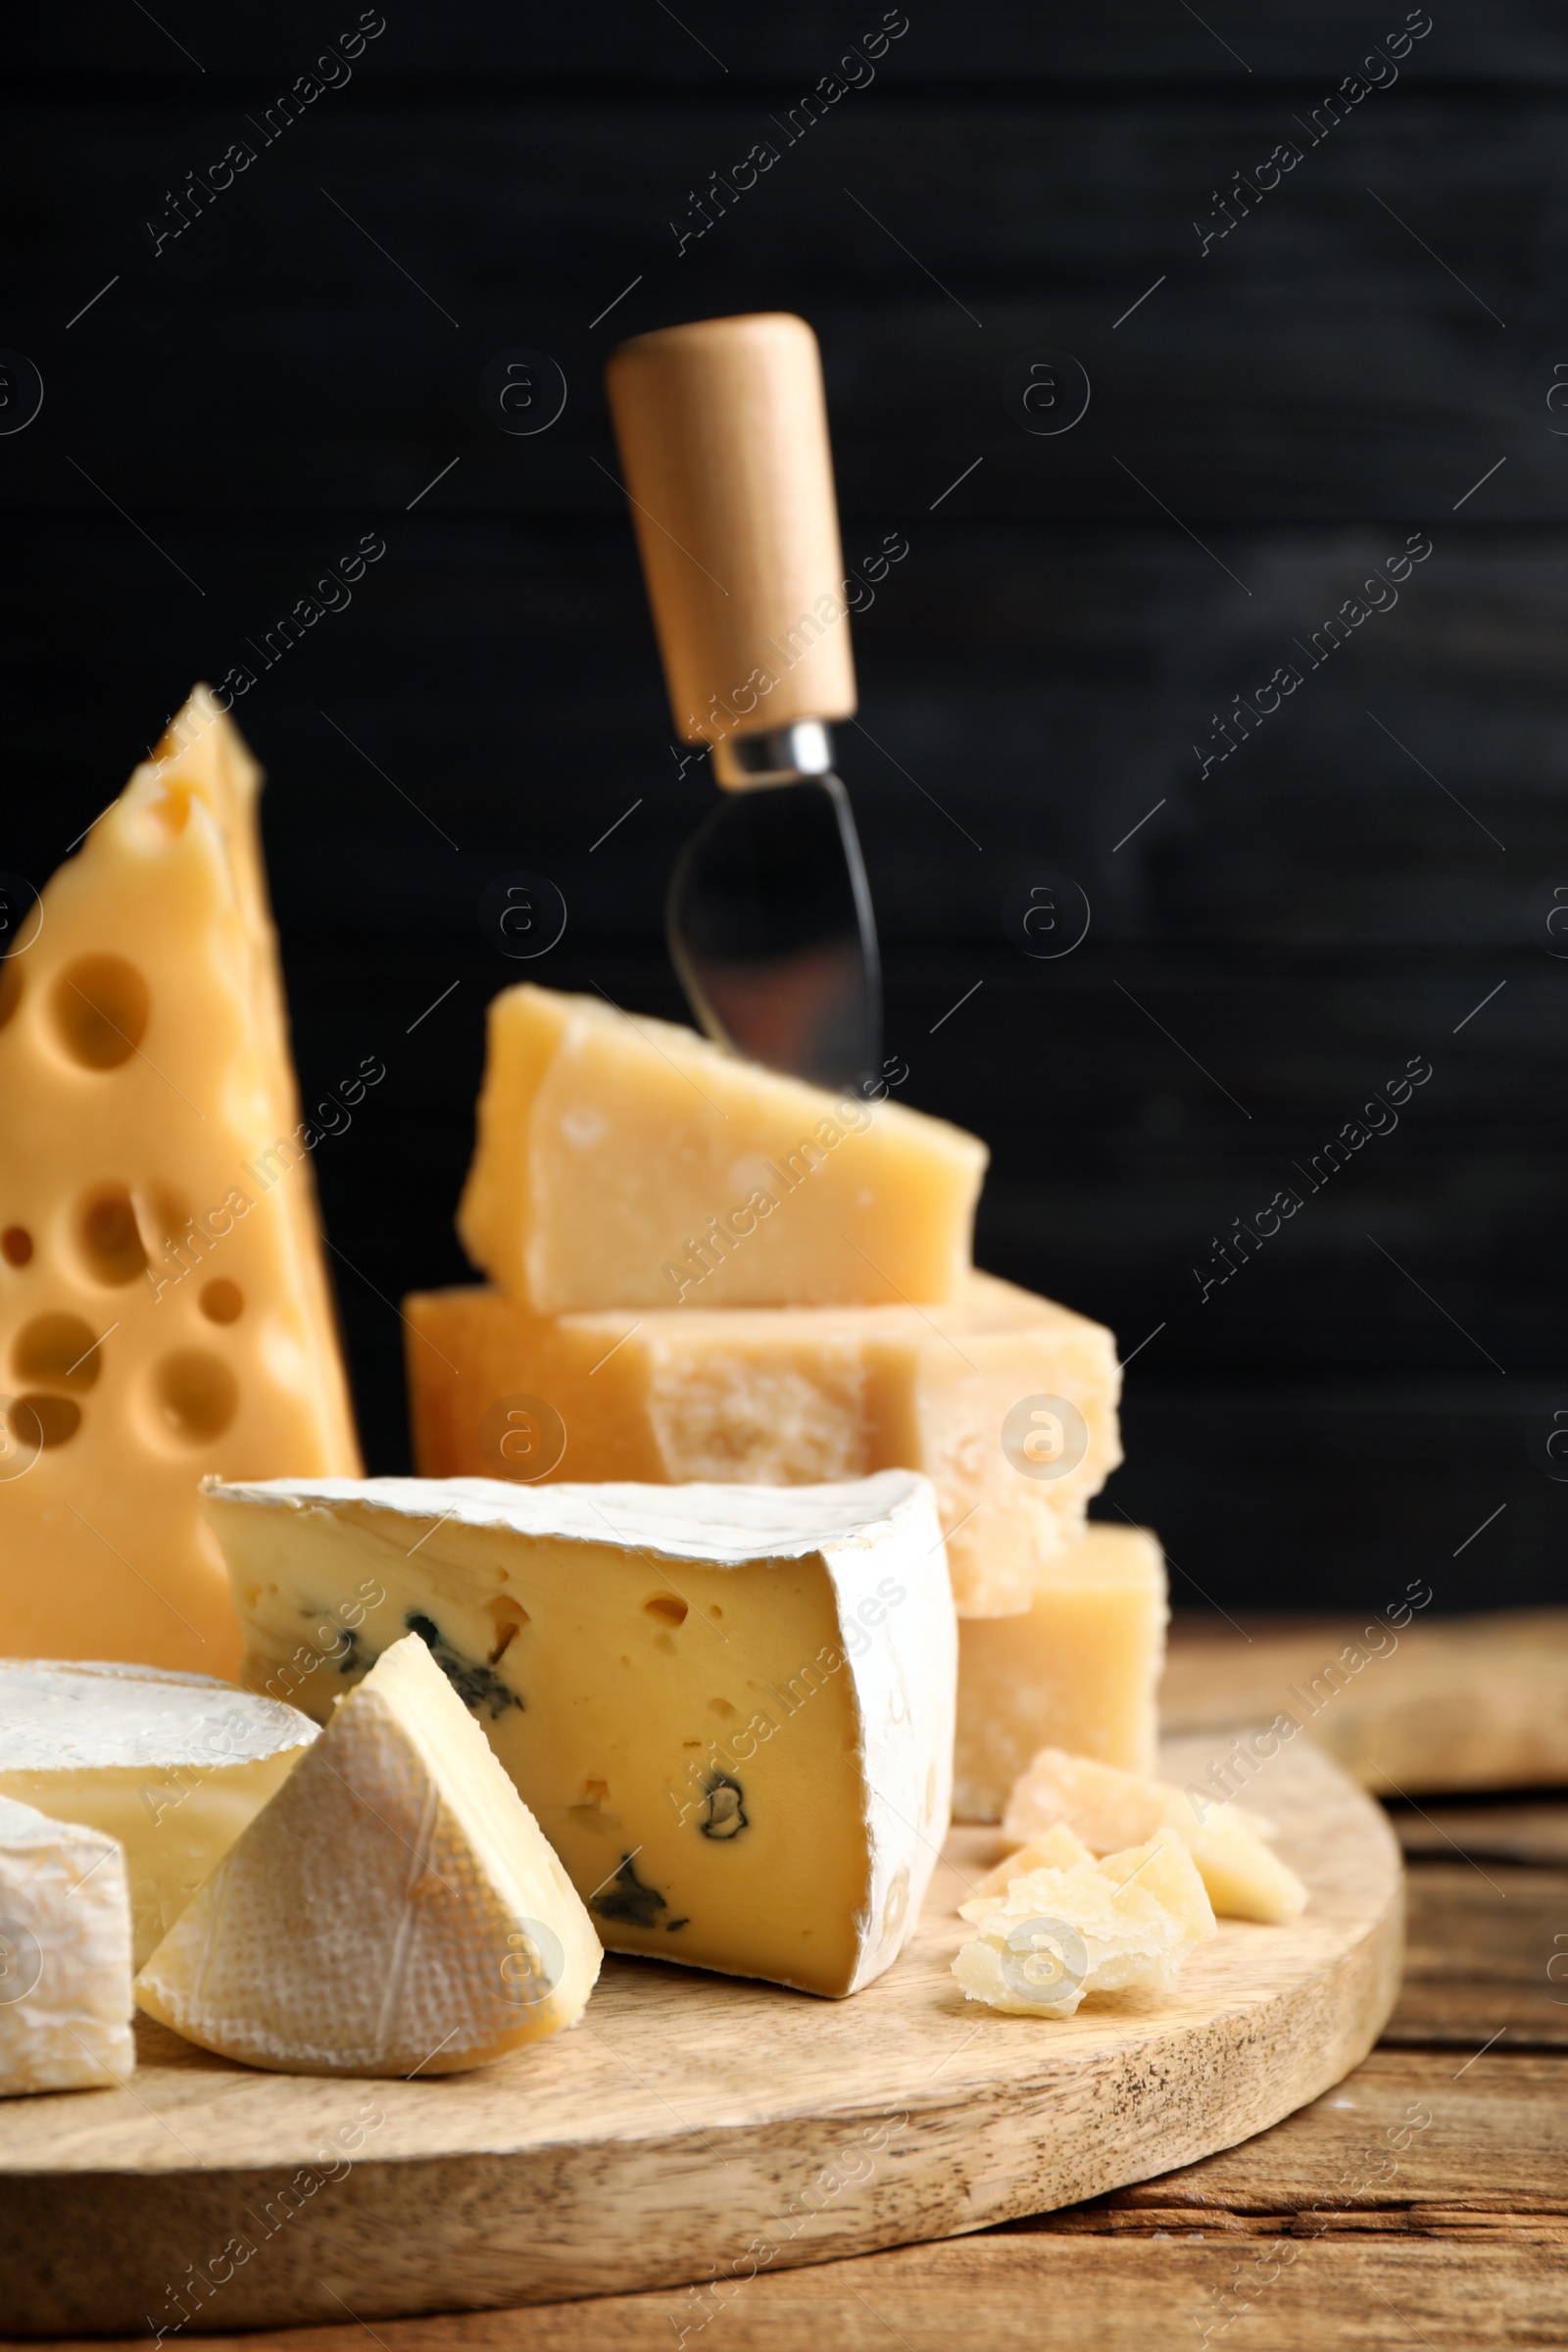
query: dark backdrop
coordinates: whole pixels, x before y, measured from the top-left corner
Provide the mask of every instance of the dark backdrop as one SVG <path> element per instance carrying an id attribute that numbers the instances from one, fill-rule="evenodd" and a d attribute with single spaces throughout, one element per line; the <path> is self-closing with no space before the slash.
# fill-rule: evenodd
<path id="1" fill-rule="evenodd" d="M 909 1064 L 905 1099 L 981 1130 L 995 1151 L 978 1235 L 984 1262 L 1110 1322 L 1131 1354 L 1118 1505 L 1167 1537 L 1184 1599 L 1293 1607 L 1385 1602 L 1419 1573 L 1446 1609 L 1559 1595 L 1567 1489 L 1549 1478 L 1542 1437 L 1562 1401 L 1567 969 L 1546 923 L 1568 872 L 1568 448 L 1550 387 L 1568 368 L 1568 23 L 1551 0 L 1432 0 L 1433 26 L 1397 65 L 1361 64 L 1406 22 L 1401 4 L 1051 6 L 908 0 L 908 31 L 789 145 L 790 110 L 883 20 L 875 0 L 779 10 L 612 0 L 592 8 L 385 6 L 385 30 L 269 145 L 265 115 L 359 12 L 120 0 L 17 26 L 0 147 L 10 259 L 0 340 L 42 371 L 42 413 L 0 446 L 7 689 L 0 867 L 42 881 L 199 675 L 220 677 L 368 531 L 387 553 L 236 708 L 268 770 L 267 840 L 306 1094 L 377 1053 L 389 1078 L 318 1161 L 370 1465 L 406 1464 L 398 1295 L 465 1274 L 450 1219 L 470 1143 L 484 1000 L 516 975 L 480 934 L 484 887 L 514 867 L 554 878 L 570 907 L 566 938 L 531 974 L 678 1013 L 660 930 L 666 870 L 713 789 L 703 765 L 678 775 L 601 384 L 616 337 L 676 319 L 759 307 L 799 309 L 822 338 L 849 560 L 901 531 L 910 548 L 856 629 L 864 723 L 842 738 L 888 954 L 890 1046 Z M 569 396 L 551 430 L 509 437 L 480 409 L 485 363 L 516 345 L 554 355 Z M 1089 938 L 1056 961 L 1026 958 L 1003 929 L 1008 886 L 1039 872 L 1088 893 Z M 1028 432 L 1002 388 L 1012 362 L 1076 354 L 1093 395 L 1072 430 Z M 1314 1194 L 1301 1168 L 1414 1058 L 1433 1074 Z M 1413 533 L 1433 551 L 1320 665 L 1301 649 Z M 1290 1186 L 1303 1206 L 1204 1298 L 1219 1241 Z M 678 254 L 699 192 L 763 140 L 779 160 Z M 175 194 L 238 139 L 257 160 L 154 252 Z M 1302 681 L 1224 761 L 1215 717 L 1293 662 Z"/>

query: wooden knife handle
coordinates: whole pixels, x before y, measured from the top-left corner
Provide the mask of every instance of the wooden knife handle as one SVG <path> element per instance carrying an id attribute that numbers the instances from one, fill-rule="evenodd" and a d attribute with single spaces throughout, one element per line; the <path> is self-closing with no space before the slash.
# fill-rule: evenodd
<path id="1" fill-rule="evenodd" d="M 787 314 L 757 314 L 688 323 L 636 337 L 614 351 L 607 370 L 609 397 L 677 733 L 684 741 L 716 741 L 785 726 L 801 718 L 845 718 L 856 709 L 856 690 L 820 358 L 816 338 L 805 320 Z"/>

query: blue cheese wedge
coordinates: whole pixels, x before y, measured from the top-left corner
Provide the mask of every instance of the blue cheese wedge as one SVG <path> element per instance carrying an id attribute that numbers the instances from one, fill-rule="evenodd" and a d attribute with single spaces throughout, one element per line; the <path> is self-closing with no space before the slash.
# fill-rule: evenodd
<path id="1" fill-rule="evenodd" d="M 955 1614 L 932 1489 L 919 1474 L 889 1470 L 866 1480 L 820 1486 L 554 1484 L 533 1488 L 481 1479 L 273 1482 L 207 1487 L 204 1509 L 223 1550 L 246 1643 L 244 1679 L 260 1688 L 348 1594 L 380 1593 L 358 1624 L 357 1665 L 415 1633 L 477 1722 L 568 1872 L 609 1947 L 844 1996 L 888 1968 L 912 1931 L 949 1818 L 956 1664 Z M 325 1718 L 327 1677 L 310 1676 L 297 1695 Z"/>
<path id="2" fill-rule="evenodd" d="M 114 1839 L 87 1826 L 57 1821 L 28 1806 L 0 1795 L 0 2095 L 107 2085 L 132 2073 L 135 2061 L 131 2022 L 131 1918 L 124 1855 Z"/>

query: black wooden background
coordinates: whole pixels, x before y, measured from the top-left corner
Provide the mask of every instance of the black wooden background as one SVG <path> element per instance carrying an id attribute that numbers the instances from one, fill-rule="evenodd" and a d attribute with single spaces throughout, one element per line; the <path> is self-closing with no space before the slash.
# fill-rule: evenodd
<path id="1" fill-rule="evenodd" d="M 1567 1497 L 1543 1449 L 1565 1365 L 1568 964 L 1546 924 L 1568 876 L 1568 442 L 1548 395 L 1568 353 L 1568 20 L 1551 0 L 1432 0 L 1432 26 L 1396 68 L 1361 63 L 1406 23 L 1401 0 L 1072 6 L 907 0 L 907 30 L 788 146 L 788 112 L 884 21 L 876 0 L 723 9 L 710 0 L 434 10 L 384 0 L 384 30 L 267 146 L 264 112 L 359 21 L 357 9 L 112 1 L 14 26 L 0 163 L 9 250 L 0 342 L 42 371 L 42 413 L 0 446 L 6 701 L 0 867 L 42 881 L 199 675 L 219 677 L 368 531 L 387 554 L 236 708 L 270 773 L 266 832 L 306 1091 L 377 1053 L 390 1076 L 318 1162 L 371 1466 L 406 1464 L 397 1297 L 465 1273 L 450 1219 L 469 1147 L 486 997 L 520 972 L 677 1013 L 660 924 L 668 864 L 713 789 L 703 766 L 678 774 L 601 385 L 616 338 L 674 319 L 755 308 L 799 309 L 822 338 L 849 560 L 902 531 L 910 548 L 856 629 L 864 723 L 842 740 L 888 951 L 889 1043 L 909 1064 L 905 1098 L 981 1130 L 995 1152 L 979 1232 L 984 1262 L 1112 1323 L 1128 1355 L 1127 1464 L 1108 1499 L 1164 1533 L 1191 1603 L 1374 1607 L 1423 1576 L 1445 1609 L 1560 1596 Z M 479 929 L 485 886 L 517 867 L 555 879 L 570 908 L 565 939 L 540 965 L 507 964 Z M 569 397 L 551 430 L 509 437 L 480 408 L 485 363 L 517 345 L 555 356 Z M 1075 954 L 1033 961 L 1004 933 L 1008 887 L 1043 872 L 1085 890 L 1093 924 Z M 1013 362 L 1076 354 L 1093 397 L 1071 431 L 1028 433 L 1003 396 Z M 1415 532 L 1433 553 L 1317 671 L 1297 648 Z M 1297 1172 L 1415 1056 L 1433 1076 L 1316 1196 Z M 1293 662 L 1304 683 L 1231 758 L 1200 772 L 1218 714 Z M 1293 1185 L 1304 1208 L 1204 1300 L 1216 1241 Z M 778 163 L 680 254 L 670 222 L 762 140 Z M 154 253 L 174 195 L 238 139 L 257 161 Z M 1223 192 L 1285 141 L 1302 160 L 1203 251 Z M 1328 130 L 1324 100 L 1354 74 L 1381 78 Z"/>

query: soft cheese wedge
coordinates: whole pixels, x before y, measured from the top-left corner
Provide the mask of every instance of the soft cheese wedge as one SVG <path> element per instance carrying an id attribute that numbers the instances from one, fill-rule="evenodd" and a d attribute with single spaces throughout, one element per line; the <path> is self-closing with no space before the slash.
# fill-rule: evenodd
<path id="1" fill-rule="evenodd" d="M 136 1998 L 147 2012 L 205 2048 L 259 2068 L 367 2076 L 447 2073 L 474 2068 L 577 2024 L 598 1976 L 603 1951 L 584 1907 L 552 1849 L 424 1643 L 412 1635 L 394 1643 L 337 1708 L 320 1740 L 246 1832 L 136 1978 Z"/>
<path id="2" fill-rule="evenodd" d="M 260 772 L 223 711 L 199 688 L 157 749 L 47 886 L 0 971 L 0 1654 L 121 1657 L 216 1674 L 232 1673 L 239 1650 L 220 1567 L 200 1524 L 195 1490 L 202 1474 L 354 1473 L 359 1464 L 318 1233 L 308 1127 L 300 1118 L 255 819 Z"/>
<path id="3" fill-rule="evenodd" d="M 610 1002 L 518 985 L 492 1001 L 475 1154 L 459 1210 L 459 1232 L 472 1261 L 539 1313 L 614 1308 L 950 1299 L 969 1264 L 974 1207 L 988 1154 L 977 1138 L 894 1102 L 842 1098 L 728 1054 L 688 1028 L 617 1010 Z"/>
<path id="4" fill-rule="evenodd" d="M 60 1821 L 85 1824 L 122 1845 L 128 1876 L 137 1964 L 157 1944 L 241 1832 L 275 1792 L 318 1733 L 318 1725 L 294 1707 L 205 1677 L 113 1663 L 0 1660 L 0 1791 Z M 319 1677 L 325 1687 L 342 1688 L 328 1660 Z"/>
<path id="5" fill-rule="evenodd" d="M 1076 1542 L 1088 1502 L 1121 1459 L 1116 1409 L 1121 1378 L 1113 1336 L 1101 1325 L 991 1276 L 971 1271 L 949 1305 L 826 1306 L 539 1316 L 496 1291 L 474 1287 L 413 1295 L 403 1302 L 416 1463 L 423 1474 L 798 1485 L 858 1478 L 891 1466 L 923 1471 L 935 1487 L 959 1616 L 1038 1612 L 1038 1622 L 998 1630 L 971 1678 L 995 1688 L 1000 1708 L 996 1752 L 977 1759 L 993 1786 L 1005 1767 L 1007 1740 L 1023 1740 L 1000 1794 L 1043 1740 L 1105 1715 L 1107 1761 L 1142 1764 L 1152 1717 L 1150 1637 L 1163 1618 L 1147 1564 L 1121 1563 L 1100 1543 L 1083 1576 L 1063 1558 L 1061 1585 L 1046 1587 L 1046 1568 Z M 1022 1472 L 1004 1445 L 1004 1423 L 1020 1401 L 1045 1396 L 1070 1406 L 1083 1442 L 1043 1476 Z M 1037 1682 L 1070 1708 L 1057 1725 L 1052 1696 L 1029 1699 Z"/>
<path id="6" fill-rule="evenodd" d="M 1011 2014 L 1058 2018 L 1073 2016 L 1086 1994 L 1134 1990 L 1170 1992 L 1189 1952 L 1217 1934 L 1213 1911 L 1192 1855 L 1173 1830 L 1161 1826 L 1145 1844 L 1095 1861 L 1066 1842 L 1058 1826 L 1043 1859 L 994 1892 L 984 1887 L 958 1911 L 979 1930 L 976 1937 L 961 1946 L 951 1967 L 966 1996 Z"/>
<path id="7" fill-rule="evenodd" d="M 1010 1793 L 1002 1834 L 1023 1843 L 1063 1823 L 1096 1853 L 1102 1854 L 1149 1839 L 1162 1827 L 1171 1830 L 1190 1850 L 1217 1914 L 1278 1925 L 1297 1917 L 1307 1903 L 1307 1888 L 1266 1843 L 1266 1824 L 1238 1805 L 1200 1798 L 1168 1784 L 1109 1767 L 1090 1758 L 1047 1747 L 1035 1757 Z"/>
<path id="8" fill-rule="evenodd" d="M 133 2070 L 130 1907 L 123 1855 L 113 1839 L 86 1826 L 61 1822 L 0 1795 L 0 2095 L 99 2086 L 121 2080 Z"/>
<path id="9" fill-rule="evenodd" d="M 954 1811 L 960 1821 L 1000 1821 L 1015 1783 L 1039 1749 L 1053 1746 L 1141 1775 L 1153 1771 L 1157 1734 L 1157 1690 L 1164 1655 L 1168 1604 L 1165 1563 L 1157 1541 L 1145 1530 L 1095 1523 L 1065 1549 L 1036 1559 L 1027 1613 L 999 1620 L 970 1617 L 960 1629 Z"/>
<path id="10" fill-rule="evenodd" d="M 949 1818 L 956 1634 L 940 1531 L 928 1482 L 894 1470 L 864 1481 L 814 1487 L 511 1486 L 499 1481 L 275 1482 L 216 1488 L 207 1498 L 246 1635 L 246 1678 L 263 1685 L 323 1606 L 369 1584 L 385 1595 L 360 1629 L 362 1657 L 417 1633 L 474 1716 L 582 1894 L 604 1942 L 617 1948 L 842 1996 L 886 1969 L 911 1933 Z M 319 1678 L 300 1695 L 318 1706 Z"/>

